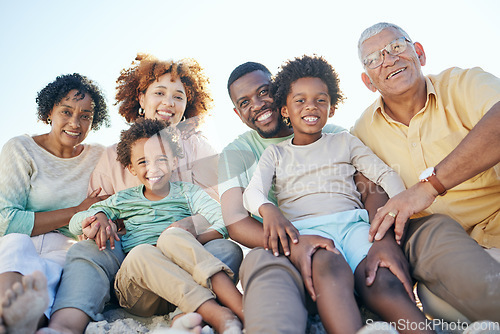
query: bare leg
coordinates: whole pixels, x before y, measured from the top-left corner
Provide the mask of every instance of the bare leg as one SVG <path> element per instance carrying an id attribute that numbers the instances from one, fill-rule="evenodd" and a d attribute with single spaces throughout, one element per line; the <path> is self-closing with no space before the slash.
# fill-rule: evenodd
<path id="1" fill-rule="evenodd" d="M 36 270 L 33 274 L 24 276 L 20 282 L 18 281 L 13 284 L 11 288 L 6 291 L 0 306 L 1 307 L 0 316 L 3 320 L 3 326 L 9 334 L 16 334 L 33 333 L 38 327 L 41 321 L 44 317 L 43 313 L 48 305 L 48 300 L 47 281 L 44 275 Z"/>
<path id="2" fill-rule="evenodd" d="M 196 311 L 198 313 L 202 316 L 203 320 L 213 327 L 217 333 L 224 334 L 242 334 L 242 325 L 235 314 L 228 308 L 222 306 L 217 303 L 214 299 L 210 299 L 201 305 Z"/>
<path id="3" fill-rule="evenodd" d="M 84 332 L 87 326 L 91 319 L 87 314 L 79 309 L 73 308 L 63 308 L 53 313 L 50 320 L 48 327 L 51 331 L 43 329 L 36 334 L 51 333 L 55 332 L 63 334 L 79 334 Z"/>
<path id="4" fill-rule="evenodd" d="M 350 268 L 342 255 L 338 255 L 323 249 L 319 249 L 313 256 L 312 271 L 313 282 L 317 297 L 317 308 L 324 327 L 328 333 L 339 333 L 343 334 L 352 333 L 356 333 L 362 326 L 362 321 L 360 313 L 354 297 L 354 279 Z"/>
<path id="5" fill-rule="evenodd" d="M 239 318 L 243 323 L 244 321 L 242 295 L 236 287 L 233 282 L 229 277 L 224 271 L 220 271 L 211 277 L 212 289 L 216 295 L 218 300 L 222 305 L 226 306 L 234 312 Z"/>
<path id="6" fill-rule="evenodd" d="M 381 316 L 384 321 L 399 324 L 411 324 L 411 326 L 401 326 L 401 328 L 395 328 L 401 333 L 436 333 L 425 326 L 427 321 L 424 315 L 411 300 L 408 295 L 401 282 L 386 268 L 378 268 L 376 279 L 371 287 L 367 287 L 365 283 L 365 272 L 366 258 L 357 267 L 355 273 L 356 289 L 368 308 Z"/>

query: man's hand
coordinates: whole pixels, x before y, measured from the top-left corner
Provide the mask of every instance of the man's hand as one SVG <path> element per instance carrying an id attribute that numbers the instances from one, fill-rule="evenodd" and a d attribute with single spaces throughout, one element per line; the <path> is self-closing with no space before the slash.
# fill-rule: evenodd
<path id="1" fill-rule="evenodd" d="M 288 237 L 291 239 L 294 244 L 299 243 L 299 232 L 289 220 L 285 218 L 279 209 L 275 205 L 267 203 L 269 204 L 264 204 L 259 208 L 259 212 L 263 218 L 264 238 L 264 247 L 267 251 L 270 245 L 274 255 L 279 257 L 279 250 L 278 239 L 280 240 L 284 255 L 289 256 L 290 252 Z"/>
<path id="2" fill-rule="evenodd" d="M 420 182 L 390 199 L 383 207 L 379 208 L 371 224 L 369 235 L 369 241 L 381 240 L 392 225 L 395 224 L 394 232 L 396 241 L 400 244 L 405 230 L 405 226 L 409 218 L 414 214 L 418 213 L 427 208 L 433 203 L 437 195 L 437 191 L 432 186 L 429 182 L 421 183 Z"/>
<path id="3" fill-rule="evenodd" d="M 391 230 L 384 239 L 379 241 L 375 241 L 369 251 L 366 258 L 367 261 L 365 269 L 366 285 L 371 286 L 375 279 L 378 268 L 383 267 L 387 268 L 400 280 L 412 301 L 415 301 L 414 295 L 412 289 L 412 282 L 409 271 L 409 264 L 400 247 L 395 242 Z"/>
<path id="4" fill-rule="evenodd" d="M 312 257 L 318 248 L 323 248 L 336 254 L 340 254 L 340 252 L 336 249 L 333 240 L 314 235 L 300 235 L 298 243 L 292 245 L 291 249 L 290 260 L 292 263 L 300 272 L 306 288 L 313 301 L 317 301 L 312 279 Z"/>

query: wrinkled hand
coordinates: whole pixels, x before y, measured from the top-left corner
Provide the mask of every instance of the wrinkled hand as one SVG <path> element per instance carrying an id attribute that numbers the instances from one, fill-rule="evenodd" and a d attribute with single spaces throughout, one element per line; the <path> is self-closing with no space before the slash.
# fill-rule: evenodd
<path id="1" fill-rule="evenodd" d="M 294 244 L 299 243 L 299 232 L 289 220 L 285 218 L 279 209 L 275 205 L 267 203 L 269 204 L 264 204 L 258 209 L 263 218 L 264 240 L 264 247 L 267 251 L 270 246 L 274 255 L 279 257 L 279 249 L 278 238 L 281 244 L 283 252 L 286 256 L 290 256 L 290 250 L 288 236 Z"/>
<path id="2" fill-rule="evenodd" d="M 96 203 L 108 198 L 110 196 L 108 195 L 97 196 L 101 190 L 100 186 L 99 188 L 95 189 L 86 199 L 79 204 L 76 208 L 78 212 L 87 210 L 92 204 Z"/>
<path id="3" fill-rule="evenodd" d="M 366 260 L 367 260 L 365 269 L 366 285 L 371 286 L 375 280 L 378 268 L 383 267 L 387 268 L 400 280 L 412 301 L 415 301 L 414 295 L 412 289 L 412 282 L 409 270 L 409 264 L 400 247 L 395 241 L 391 230 L 382 240 L 374 242 L 367 255 Z"/>
<path id="4" fill-rule="evenodd" d="M 195 226 L 192 217 L 187 217 L 173 223 L 168 227 L 166 228 L 178 227 L 185 230 L 189 232 L 196 238 L 197 238 L 197 234 Z"/>
<path id="5" fill-rule="evenodd" d="M 383 207 L 379 208 L 371 224 L 369 232 L 369 241 L 377 240 L 381 240 L 394 223 L 395 240 L 400 244 L 405 230 L 405 226 L 409 218 L 414 214 L 418 213 L 427 208 L 433 203 L 437 195 L 437 191 L 427 182 L 423 183 L 419 183 L 391 198 Z"/>
<path id="6" fill-rule="evenodd" d="M 117 234 L 117 228 L 115 224 L 109 219 L 107 217 L 104 213 L 100 212 L 94 215 L 95 221 L 93 224 L 99 223 L 99 227 L 90 227 L 93 229 L 97 229 L 97 231 L 92 238 L 86 234 L 89 239 L 94 239 L 98 247 L 101 251 L 105 249 L 107 240 L 109 240 L 111 249 L 114 249 L 115 245 L 115 240 L 118 241 L 120 240 Z M 83 228 L 83 222 L 82 224 L 82 230 Z"/>
<path id="7" fill-rule="evenodd" d="M 289 258 L 292 263 L 300 272 L 306 288 L 313 301 L 317 301 L 312 279 L 312 257 L 318 248 L 322 248 L 340 255 L 340 252 L 335 247 L 334 242 L 330 239 L 315 235 L 300 235 L 298 244 L 292 244 L 290 257 Z"/>

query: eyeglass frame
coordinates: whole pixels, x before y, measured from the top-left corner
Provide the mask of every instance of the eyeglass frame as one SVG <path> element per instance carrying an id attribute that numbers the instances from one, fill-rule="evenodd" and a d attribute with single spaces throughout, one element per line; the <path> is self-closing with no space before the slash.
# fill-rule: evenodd
<path id="1" fill-rule="evenodd" d="M 413 44 L 409 39 L 404 36 L 402 36 L 395 39 L 390 42 L 383 48 L 377 51 L 375 51 L 366 56 L 364 60 L 363 61 L 363 66 L 371 69 L 375 69 L 379 67 L 384 63 L 385 59 L 385 53 L 382 51 L 385 51 L 392 56 L 397 56 L 402 53 L 406 51 L 407 47 L 407 43 Z M 389 46 L 400 39 L 404 39 L 405 43 L 406 46 L 404 50 L 396 54 L 394 54 L 390 53 L 387 49 Z M 378 52 L 380 55 L 381 53 L 382 62 L 378 65 L 374 67 L 368 67 L 366 63 L 366 59 L 371 55 Z"/>

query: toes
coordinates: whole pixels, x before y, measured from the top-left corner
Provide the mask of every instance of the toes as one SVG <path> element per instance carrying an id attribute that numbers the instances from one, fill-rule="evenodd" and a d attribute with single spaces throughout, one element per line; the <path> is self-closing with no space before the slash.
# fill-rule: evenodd
<path id="1" fill-rule="evenodd" d="M 47 288 L 47 280 L 45 276 L 42 272 L 38 271 L 36 271 L 31 275 L 32 277 L 33 283 L 33 287 L 34 289 L 39 291 Z"/>

